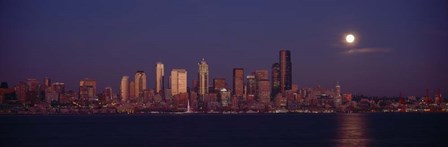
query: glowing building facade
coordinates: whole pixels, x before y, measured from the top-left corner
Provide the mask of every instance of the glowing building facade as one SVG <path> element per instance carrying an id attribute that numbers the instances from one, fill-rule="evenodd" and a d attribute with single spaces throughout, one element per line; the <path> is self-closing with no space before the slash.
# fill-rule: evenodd
<path id="1" fill-rule="evenodd" d="M 184 69 L 172 69 L 171 74 L 170 84 L 171 86 L 171 95 L 174 96 L 180 94 L 187 93 L 187 71 Z"/>
<path id="2" fill-rule="evenodd" d="M 199 71 L 198 69 L 199 89 L 199 95 L 202 96 L 208 93 L 209 83 L 209 68 L 207 62 L 203 59 L 198 63 Z"/>
<path id="3" fill-rule="evenodd" d="M 147 78 L 145 73 L 143 72 L 145 71 L 137 71 L 135 75 L 135 97 L 142 98 L 143 98 L 144 94 L 144 92 L 146 89 L 146 80 Z"/>
<path id="4" fill-rule="evenodd" d="M 120 93 L 122 101 L 127 101 L 129 98 L 129 76 L 123 76 L 121 80 L 120 91 Z"/>
<path id="5" fill-rule="evenodd" d="M 155 80 L 155 84 L 156 92 L 157 94 L 161 94 L 163 91 L 165 87 L 164 86 L 164 64 L 160 62 L 159 61 L 156 65 Z"/>
<path id="6" fill-rule="evenodd" d="M 136 97 L 135 92 L 135 82 L 131 80 L 130 79 L 129 86 L 129 98 L 132 99 Z"/>
<path id="7" fill-rule="evenodd" d="M 87 99 L 96 97 L 96 81 L 91 79 L 85 79 L 80 81 L 79 93 L 79 97 L 82 99 Z"/>
<path id="8" fill-rule="evenodd" d="M 249 96 L 254 96 L 256 93 L 256 79 L 254 75 L 249 75 L 245 78 L 247 78 L 246 91 L 246 95 Z"/>

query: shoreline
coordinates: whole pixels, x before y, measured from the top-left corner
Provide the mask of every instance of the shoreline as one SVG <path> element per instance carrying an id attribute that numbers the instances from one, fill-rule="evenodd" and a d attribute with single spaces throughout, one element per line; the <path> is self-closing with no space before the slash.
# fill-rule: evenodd
<path id="1" fill-rule="evenodd" d="M 196 112 L 192 113 L 178 112 L 162 112 L 160 113 L 133 113 L 129 114 L 125 113 L 93 113 L 89 114 L 75 113 L 50 113 L 46 114 L 42 113 L 36 114 L 0 114 L 0 118 L 2 116 L 152 116 L 171 115 L 175 115 L 173 116 L 180 115 L 267 115 L 265 114 L 274 115 L 284 115 L 305 114 L 305 115 L 312 114 L 320 115 L 325 114 L 441 114 L 445 113 L 448 114 L 448 113 L 444 112 L 360 112 L 344 113 L 340 112 L 324 113 L 318 113 L 306 112 L 308 113 L 301 112 L 297 112 L 275 113 L 270 112 L 266 113 L 264 112 L 248 113 L 232 113 L 218 112 L 210 113 Z"/>

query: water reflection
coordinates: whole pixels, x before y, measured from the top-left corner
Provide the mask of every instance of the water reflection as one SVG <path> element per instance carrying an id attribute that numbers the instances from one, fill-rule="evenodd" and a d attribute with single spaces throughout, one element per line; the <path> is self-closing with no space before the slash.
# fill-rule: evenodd
<path id="1" fill-rule="evenodd" d="M 345 147 L 350 146 L 354 146 L 358 147 L 363 146 L 369 146 L 369 138 L 367 130 L 367 127 L 366 114 L 340 114 L 342 115 L 338 115 L 338 126 L 336 140 L 336 146 L 343 146 Z"/>

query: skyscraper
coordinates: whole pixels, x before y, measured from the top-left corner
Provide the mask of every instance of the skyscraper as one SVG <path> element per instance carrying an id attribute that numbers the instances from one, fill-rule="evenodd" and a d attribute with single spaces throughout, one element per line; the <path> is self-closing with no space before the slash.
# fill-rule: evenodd
<path id="1" fill-rule="evenodd" d="M 226 88 L 227 88 L 227 84 L 226 83 L 225 78 L 214 78 L 213 81 L 213 86 L 214 92 L 218 92 L 217 93 L 221 91 L 221 89 Z"/>
<path id="2" fill-rule="evenodd" d="M 256 93 L 256 79 L 254 75 L 248 75 L 247 78 L 247 82 L 246 86 L 247 90 L 246 91 L 246 95 L 248 96 L 252 95 L 253 97 Z"/>
<path id="3" fill-rule="evenodd" d="M 39 89 L 39 85 L 40 85 L 38 80 L 36 79 L 27 79 L 27 83 L 28 89 L 29 92 L 33 92 L 37 93 Z"/>
<path id="4" fill-rule="evenodd" d="M 184 69 L 172 69 L 171 74 L 171 81 L 170 79 L 171 85 L 171 90 L 172 96 L 174 96 L 183 93 L 187 94 L 187 71 Z"/>
<path id="5" fill-rule="evenodd" d="M 255 71 L 256 87 L 256 96 L 255 96 L 260 102 L 261 100 L 262 99 L 269 99 L 270 97 L 270 89 L 269 74 L 268 76 L 269 72 L 268 70 L 257 70 Z M 266 92 L 266 86 L 268 86 L 269 92 Z M 264 95 L 266 94 L 269 93 L 269 95 L 268 96 Z M 263 102 L 265 102 L 264 100 Z"/>
<path id="6" fill-rule="evenodd" d="M 27 99 L 31 99 L 31 100 L 35 101 L 39 100 L 40 94 L 40 85 L 38 80 L 36 79 L 27 79 Z"/>
<path id="7" fill-rule="evenodd" d="M 135 92 L 135 82 L 131 80 L 130 79 L 129 86 L 129 98 L 132 99 L 136 97 Z"/>
<path id="8" fill-rule="evenodd" d="M 104 94 L 105 100 L 112 100 L 113 98 L 113 92 L 111 87 L 106 87 L 104 91 Z"/>
<path id="9" fill-rule="evenodd" d="M 16 87 L 15 88 L 17 99 L 18 100 L 22 103 L 25 103 L 23 102 L 27 101 L 27 95 L 26 97 L 27 89 L 27 83 L 20 81 Z"/>
<path id="10" fill-rule="evenodd" d="M 336 98 L 341 98 L 342 97 L 341 92 L 341 87 L 339 83 L 340 82 L 337 82 L 336 87 Z"/>
<path id="11" fill-rule="evenodd" d="M 259 102 L 268 103 L 269 103 L 271 99 L 270 98 L 271 93 L 270 90 L 270 81 L 266 79 L 262 79 L 257 81 L 257 97 Z"/>
<path id="12" fill-rule="evenodd" d="M 82 99 L 87 99 L 96 97 L 96 81 L 91 79 L 87 79 L 87 78 L 85 79 L 80 81 L 79 93 L 79 97 Z"/>
<path id="13" fill-rule="evenodd" d="M 235 96 L 239 97 L 243 96 L 244 88 L 244 69 L 242 68 L 234 68 L 233 71 L 233 95 L 237 95 Z"/>
<path id="14" fill-rule="evenodd" d="M 137 71 L 135 75 L 135 96 L 139 98 L 143 98 L 144 94 L 144 92 L 146 89 L 146 73 L 145 75 L 144 71 Z"/>
<path id="15" fill-rule="evenodd" d="M 121 80 L 120 91 L 122 101 L 127 101 L 129 98 L 129 76 L 123 76 Z"/>
<path id="16" fill-rule="evenodd" d="M 209 81 L 209 70 L 207 62 L 203 59 L 198 63 L 199 70 L 198 70 L 199 88 L 199 95 L 202 96 L 208 93 Z"/>
<path id="17" fill-rule="evenodd" d="M 66 93 L 65 92 L 65 84 L 60 82 L 55 82 L 50 84 L 52 85 L 51 86 L 55 92 L 62 94 Z"/>
<path id="18" fill-rule="evenodd" d="M 292 82 L 292 66 L 290 52 L 289 50 L 282 49 L 279 53 L 280 74 L 280 92 L 284 95 L 286 90 L 291 90 Z"/>
<path id="19" fill-rule="evenodd" d="M 155 83 L 156 93 L 160 94 L 164 89 L 165 88 L 164 85 L 164 64 L 160 62 L 159 61 L 156 65 L 155 79 Z"/>
<path id="20" fill-rule="evenodd" d="M 278 63 L 274 63 L 272 66 L 272 71 L 271 75 L 272 79 L 271 84 L 272 88 L 271 89 L 271 96 L 274 98 L 280 91 L 280 65 Z"/>
<path id="21" fill-rule="evenodd" d="M 198 87 L 199 83 L 197 79 L 193 79 L 192 82 L 193 91 L 196 93 L 198 93 L 199 85 Z"/>
<path id="22" fill-rule="evenodd" d="M 59 101 L 61 97 L 60 96 L 65 94 L 65 84 L 63 83 L 57 82 L 53 82 L 55 83 L 51 83 L 51 85 L 49 87 L 45 88 L 44 93 L 45 93 L 44 96 L 46 102 Z M 45 84 L 44 86 L 46 87 Z"/>
<path id="23" fill-rule="evenodd" d="M 45 77 L 44 82 L 45 89 L 46 88 L 51 86 L 51 79 L 47 77 Z"/>
<path id="24" fill-rule="evenodd" d="M 267 70 L 256 70 L 255 73 L 255 77 L 257 81 L 264 80 L 269 80 L 269 71 Z"/>

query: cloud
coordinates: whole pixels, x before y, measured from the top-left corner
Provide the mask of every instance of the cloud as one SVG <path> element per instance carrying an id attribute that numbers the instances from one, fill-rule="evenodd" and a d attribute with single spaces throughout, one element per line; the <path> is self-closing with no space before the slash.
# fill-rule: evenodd
<path id="1" fill-rule="evenodd" d="M 347 54 L 351 55 L 356 54 L 361 54 L 378 53 L 386 53 L 391 51 L 391 49 L 389 48 L 353 48 L 355 49 L 350 49 L 345 51 L 344 53 Z"/>

